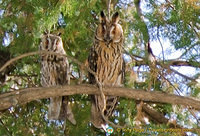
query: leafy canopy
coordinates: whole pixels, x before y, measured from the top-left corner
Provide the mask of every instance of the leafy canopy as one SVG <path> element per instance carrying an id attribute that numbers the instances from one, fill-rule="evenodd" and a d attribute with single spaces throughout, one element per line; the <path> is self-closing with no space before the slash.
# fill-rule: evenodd
<path id="1" fill-rule="evenodd" d="M 110 9 L 112 14 L 115 11 L 119 11 L 121 18 L 121 23 L 124 30 L 125 40 L 124 47 L 127 52 L 125 56 L 127 62 L 125 86 L 130 88 L 147 89 L 162 91 L 166 93 L 181 94 L 195 97 L 199 99 L 200 83 L 195 81 L 200 79 L 199 63 L 200 63 L 199 55 L 200 47 L 200 19 L 199 15 L 200 11 L 200 4 L 199 0 L 168 0 L 164 1 L 160 0 L 148 0 L 144 1 L 136 0 L 134 1 L 112 0 Z M 107 1 L 105 0 L 44 0 L 22 0 L 18 1 L 8 0 L 0 0 L 0 66 L 10 59 L 25 53 L 38 50 L 41 34 L 45 31 L 49 31 L 53 33 L 61 32 L 65 50 L 71 56 L 83 63 L 87 60 L 89 50 L 93 43 L 94 32 L 98 22 L 98 16 L 101 10 L 107 11 Z M 77 125 L 73 126 L 69 122 L 55 121 L 48 121 L 47 114 L 49 101 L 48 99 L 31 102 L 25 105 L 9 109 L 0 113 L 0 135 L 62 135 L 66 134 L 73 135 L 102 135 L 105 133 L 96 129 L 89 123 L 90 117 L 90 97 L 87 95 L 78 95 L 70 97 L 73 104 L 73 111 L 77 120 Z M 7 78 L 1 74 L 0 79 L 0 92 L 2 93 L 22 88 L 35 87 L 40 86 L 40 60 L 38 56 L 31 56 L 21 60 L 10 66 L 6 70 Z M 199 127 L 198 119 L 200 112 L 188 110 L 184 107 L 166 104 L 157 104 L 148 103 L 153 109 L 169 119 L 174 119 L 176 124 L 183 127 L 194 128 Z M 131 127 L 136 127 L 136 118 L 138 114 L 137 107 L 138 101 L 124 98 L 121 98 L 113 117 L 111 120 L 119 125 L 127 124 Z M 161 39 L 170 41 L 169 48 L 173 48 L 170 53 L 163 50 L 163 55 L 157 56 L 159 59 L 163 59 L 161 64 L 152 71 L 152 67 L 147 64 L 141 66 L 140 62 L 145 58 L 145 43 L 159 41 Z M 171 67 L 175 69 L 183 66 L 172 67 L 165 56 L 166 55 L 177 51 L 181 51 L 181 55 L 178 59 L 183 61 L 187 61 L 196 72 L 185 71 L 181 74 L 170 69 Z M 82 70 L 77 64 L 71 61 L 73 78 L 71 84 L 77 84 L 81 73 L 83 74 L 83 82 L 87 82 L 87 71 Z M 160 123 L 151 120 L 147 126 L 143 124 L 143 128 L 159 129 L 160 128 L 168 128 L 171 126 L 166 123 Z M 120 131 L 113 130 L 115 135 L 138 135 L 137 131 L 126 131 L 125 129 Z M 151 48 L 156 50 L 161 44 L 151 44 Z M 156 132 L 160 135 L 171 135 L 168 133 Z M 140 135 L 147 135 L 147 132 Z"/>

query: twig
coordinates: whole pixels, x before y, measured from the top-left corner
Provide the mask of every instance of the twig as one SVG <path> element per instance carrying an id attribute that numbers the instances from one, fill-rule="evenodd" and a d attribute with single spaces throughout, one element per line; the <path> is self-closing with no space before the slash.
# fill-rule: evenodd
<path id="1" fill-rule="evenodd" d="M 200 41 L 197 41 L 197 42 L 193 44 L 187 49 L 185 49 L 186 51 L 178 58 L 181 58 L 190 50 L 194 48 L 194 46 L 200 44 Z"/>
<path id="2" fill-rule="evenodd" d="M 17 74 L 10 74 L 7 76 L 14 77 L 24 77 L 28 78 L 33 77 L 37 77 L 39 75 L 35 74 L 31 75 L 25 74 L 15 75 Z"/>
<path id="3" fill-rule="evenodd" d="M 163 78 L 169 82 L 171 86 L 175 89 L 179 96 L 180 96 L 181 90 L 179 87 L 177 88 L 166 78 L 159 72 L 159 73 Z M 186 106 L 184 106 L 186 109 L 187 107 L 190 113 L 197 121 L 198 124 L 199 122 L 197 117 L 194 113 L 193 110 L 192 110 Z"/>
<path id="4" fill-rule="evenodd" d="M 194 79 L 183 74 L 171 68 L 169 69 L 172 70 L 174 73 L 179 75 L 183 77 L 188 80 L 190 80 L 196 83 L 198 82 Z"/>
<path id="5" fill-rule="evenodd" d="M 11 132 L 9 130 L 7 126 L 5 126 L 5 125 L 2 120 L 3 119 L 0 119 L 0 123 L 3 125 L 7 132 L 9 136 L 13 136 Z"/>
<path id="6" fill-rule="evenodd" d="M 101 115 L 102 117 L 106 122 L 106 123 L 111 125 L 112 127 L 117 128 L 122 128 L 120 129 L 125 128 L 127 127 L 127 125 L 121 126 L 122 125 L 117 125 L 107 119 L 101 111 Z"/>
<path id="7" fill-rule="evenodd" d="M 157 37 L 161 47 L 162 51 L 163 62 L 164 64 L 164 57 L 165 59 L 164 54 L 164 49 L 161 41 L 159 35 L 159 27 L 158 25 Z"/>

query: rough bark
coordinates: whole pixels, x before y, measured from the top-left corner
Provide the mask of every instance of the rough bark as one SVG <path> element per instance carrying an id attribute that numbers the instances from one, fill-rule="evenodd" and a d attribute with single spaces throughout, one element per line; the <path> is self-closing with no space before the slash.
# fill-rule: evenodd
<path id="1" fill-rule="evenodd" d="M 73 95 L 78 94 L 100 94 L 100 93 L 97 87 L 90 85 L 69 85 L 67 86 L 59 86 L 48 88 L 41 88 L 43 87 L 35 88 L 28 88 L 17 91 L 16 91 L 0 94 L 0 110 L 4 110 L 9 108 L 13 106 L 25 104 L 31 101 L 57 96 Z M 107 87 L 103 89 L 104 94 L 107 95 L 111 95 L 129 98 L 139 100 L 147 101 L 152 102 L 167 103 L 177 105 L 183 105 L 189 108 L 194 108 L 192 109 L 200 110 L 200 100 L 195 98 L 179 96 L 176 95 L 163 93 L 156 91 L 151 92 L 142 90 L 116 87 Z"/>

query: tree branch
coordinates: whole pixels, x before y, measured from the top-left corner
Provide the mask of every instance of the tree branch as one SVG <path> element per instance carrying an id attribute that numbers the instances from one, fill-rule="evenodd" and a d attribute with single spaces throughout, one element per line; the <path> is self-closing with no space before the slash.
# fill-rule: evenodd
<path id="1" fill-rule="evenodd" d="M 166 62 L 171 66 L 188 66 L 200 68 L 200 62 L 190 61 L 176 60 L 167 60 Z"/>
<path id="2" fill-rule="evenodd" d="M 165 67 L 174 66 L 187 66 L 191 67 L 200 68 L 200 62 L 196 61 L 188 61 L 182 60 L 175 59 L 171 60 L 166 60 L 165 59 L 164 64 L 160 62 L 162 61 L 157 60 L 157 65 L 162 65 Z M 134 54 L 130 54 L 129 52 L 124 49 L 124 53 L 128 55 L 134 60 L 136 61 L 136 66 L 146 65 L 148 64 L 144 61 L 145 59 L 145 58 Z"/>
<path id="3" fill-rule="evenodd" d="M 0 94 L 0 110 L 4 110 L 9 108 L 13 106 L 25 104 L 32 101 L 39 99 L 43 99 L 56 96 L 74 95 L 77 94 L 100 94 L 100 92 L 97 87 L 96 87 L 92 85 L 70 85 L 66 86 L 59 86 L 48 88 L 41 88 L 43 87 L 36 88 L 28 88 L 17 91 L 16 91 Z M 103 91 L 105 95 L 111 95 L 123 97 L 130 98 L 138 100 L 142 100 L 152 102 L 175 104 L 187 106 L 190 108 L 193 108 L 197 110 L 200 110 L 200 100 L 198 99 L 192 98 L 163 93 L 156 91 L 152 92 L 136 89 L 131 89 L 119 87 L 104 87 Z"/>
<path id="4" fill-rule="evenodd" d="M 62 54 L 49 51 L 35 51 L 37 52 L 32 52 L 26 53 L 11 59 L 5 63 L 1 68 L 0 66 L 0 72 L 1 72 L 10 65 L 16 61 L 29 56 L 38 55 L 46 54 L 47 55 L 54 55 L 66 57 L 72 61 L 80 66 L 81 66 L 85 69 L 88 69 L 86 70 L 94 75 L 96 75 L 96 73 L 92 71 L 89 67 L 84 66 L 81 62 L 74 58 L 65 54 Z"/>
<path id="5" fill-rule="evenodd" d="M 157 65 L 163 65 L 164 67 L 175 66 L 187 66 L 191 67 L 200 68 L 200 62 L 194 61 L 192 61 L 188 62 L 190 61 L 178 60 L 166 60 L 165 59 L 164 64 L 160 64 L 162 63 L 158 60 L 157 61 Z M 141 57 L 140 59 L 143 59 L 139 61 L 138 60 L 135 56 L 134 58 L 136 58 L 133 60 L 137 60 L 136 65 L 137 66 L 143 65 L 147 65 L 145 61 L 142 61 L 145 59 Z M 133 55 L 132 56 L 133 58 Z"/>

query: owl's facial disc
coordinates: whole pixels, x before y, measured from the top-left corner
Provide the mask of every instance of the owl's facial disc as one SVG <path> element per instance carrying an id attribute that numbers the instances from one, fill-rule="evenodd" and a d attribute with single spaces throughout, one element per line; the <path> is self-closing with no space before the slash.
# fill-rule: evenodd
<path id="1" fill-rule="evenodd" d="M 123 37 L 123 32 L 122 28 L 120 24 L 118 24 L 119 20 L 119 13 L 117 12 L 113 15 L 111 19 L 107 18 L 103 12 L 101 12 L 100 17 L 100 23 L 97 28 L 95 38 L 99 40 L 100 41 L 104 42 L 104 45 L 105 43 L 108 47 L 111 43 L 116 43 L 120 42 L 122 37 Z"/>

